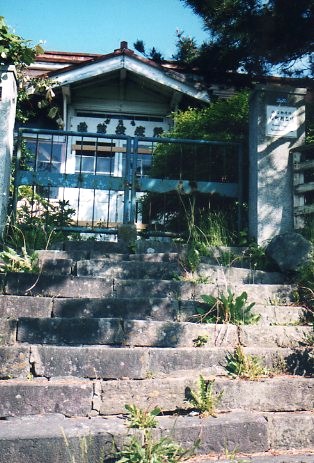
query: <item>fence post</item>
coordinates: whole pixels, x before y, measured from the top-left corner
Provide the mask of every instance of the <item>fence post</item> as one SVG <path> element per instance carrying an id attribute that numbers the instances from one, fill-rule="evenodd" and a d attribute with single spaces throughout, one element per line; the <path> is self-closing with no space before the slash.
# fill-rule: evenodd
<path id="1" fill-rule="evenodd" d="M 250 236 L 256 239 L 259 244 L 265 244 L 275 236 L 293 230 L 293 198 L 292 161 L 289 151 L 304 142 L 305 132 L 305 107 L 304 100 L 307 89 L 276 85 L 257 85 L 251 96 L 250 103 L 250 121 L 249 160 L 250 164 L 249 171 L 249 230 Z"/>
<path id="2" fill-rule="evenodd" d="M 9 196 L 9 192 L 11 168 L 11 164 L 13 153 L 13 140 L 17 93 L 17 83 L 15 66 L 0 66 L 0 235 L 1 237 L 7 220 L 7 212 Z"/>

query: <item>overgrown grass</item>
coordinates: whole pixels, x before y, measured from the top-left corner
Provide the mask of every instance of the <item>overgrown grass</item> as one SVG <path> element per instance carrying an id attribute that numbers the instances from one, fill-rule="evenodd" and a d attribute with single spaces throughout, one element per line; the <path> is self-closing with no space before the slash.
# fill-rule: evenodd
<path id="1" fill-rule="evenodd" d="M 226 294 L 221 294 L 217 297 L 212 295 L 202 295 L 201 297 L 206 305 L 206 307 L 201 306 L 196 309 L 197 311 L 196 320 L 202 323 L 229 323 L 237 325 L 241 325 L 256 324 L 260 318 L 260 314 L 253 314 L 251 311 L 255 303 L 253 302 L 247 305 L 247 300 L 248 296 L 246 292 L 243 292 L 237 296 L 229 289 L 228 289 Z"/>

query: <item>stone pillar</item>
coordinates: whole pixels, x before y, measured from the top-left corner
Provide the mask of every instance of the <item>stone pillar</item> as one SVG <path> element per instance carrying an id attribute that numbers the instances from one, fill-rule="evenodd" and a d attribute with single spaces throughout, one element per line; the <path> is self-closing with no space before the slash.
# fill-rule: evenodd
<path id="1" fill-rule="evenodd" d="M 0 66 L 0 236 L 1 236 L 7 220 L 7 210 L 9 195 L 9 191 L 11 167 L 11 163 L 13 152 L 13 141 L 15 117 L 17 93 L 16 76 L 15 66 Z"/>
<path id="2" fill-rule="evenodd" d="M 258 244 L 264 245 L 275 236 L 282 233 L 293 231 L 293 198 L 292 161 L 289 150 L 305 142 L 305 105 L 304 100 L 306 89 L 275 85 L 257 85 L 251 96 L 250 103 L 249 178 L 249 235 L 257 240 Z"/>

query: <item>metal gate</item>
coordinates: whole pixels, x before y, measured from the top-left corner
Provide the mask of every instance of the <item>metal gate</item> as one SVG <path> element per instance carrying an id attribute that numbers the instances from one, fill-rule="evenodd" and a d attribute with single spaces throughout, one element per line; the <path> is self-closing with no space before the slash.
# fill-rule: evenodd
<path id="1" fill-rule="evenodd" d="M 140 231 L 148 233 L 180 233 L 179 227 L 171 229 L 178 201 L 191 196 L 205 198 L 219 197 L 236 199 L 242 202 L 242 149 L 240 144 L 199 140 L 138 137 L 81 132 L 31 129 L 20 129 L 18 137 L 14 183 L 13 210 L 15 214 L 27 203 L 30 215 L 41 214 L 38 198 L 44 198 L 45 205 L 70 211 L 65 222 L 61 220 L 57 227 L 71 231 L 114 234 L 119 223 L 135 223 Z"/>

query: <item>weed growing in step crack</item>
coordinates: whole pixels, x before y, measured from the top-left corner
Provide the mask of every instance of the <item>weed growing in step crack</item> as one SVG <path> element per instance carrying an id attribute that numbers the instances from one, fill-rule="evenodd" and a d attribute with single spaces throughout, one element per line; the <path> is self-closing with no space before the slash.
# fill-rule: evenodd
<path id="1" fill-rule="evenodd" d="M 207 344 L 209 337 L 206 335 L 200 335 L 193 339 L 193 343 L 194 347 L 202 347 Z"/>
<path id="2" fill-rule="evenodd" d="M 239 325 L 256 324 L 259 320 L 261 316 L 260 314 L 253 314 L 251 311 L 255 303 L 246 304 L 248 295 L 244 290 L 238 297 L 229 288 L 226 294 L 221 294 L 217 297 L 210 295 L 202 295 L 201 297 L 207 307 L 202 306 L 197 308 L 197 317 L 199 322 L 204 323 L 229 323 Z"/>
<path id="3" fill-rule="evenodd" d="M 127 416 L 128 426 L 131 428 L 144 429 L 151 428 L 155 428 L 157 425 L 156 417 L 161 413 L 161 408 L 157 407 L 150 411 L 142 409 L 133 404 L 125 404 L 125 408 L 127 412 Z"/>
<path id="4" fill-rule="evenodd" d="M 256 380 L 262 377 L 269 376 L 270 372 L 266 368 L 262 366 L 260 359 L 256 356 L 250 355 L 245 354 L 242 347 L 240 345 L 235 348 L 234 352 L 227 355 L 226 358 L 227 362 L 226 369 L 233 378 L 238 377 L 242 379 L 251 380 Z"/>
<path id="5" fill-rule="evenodd" d="M 162 437 L 158 439 L 154 439 L 150 431 L 145 430 L 142 437 L 135 436 L 131 436 L 130 440 L 118 454 L 119 458 L 116 463 L 177 463 L 185 459 L 194 453 L 194 449 L 185 450 L 177 443 L 170 438 L 166 437 Z"/>
<path id="6" fill-rule="evenodd" d="M 201 417 L 211 416 L 216 417 L 216 408 L 222 397 L 224 391 L 220 391 L 219 393 L 213 391 L 215 380 L 207 380 L 201 375 L 199 375 L 198 390 L 196 391 L 187 388 L 186 393 L 186 401 L 192 406 L 195 411 L 199 412 Z"/>

